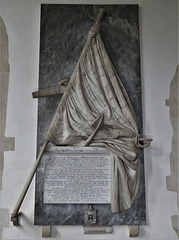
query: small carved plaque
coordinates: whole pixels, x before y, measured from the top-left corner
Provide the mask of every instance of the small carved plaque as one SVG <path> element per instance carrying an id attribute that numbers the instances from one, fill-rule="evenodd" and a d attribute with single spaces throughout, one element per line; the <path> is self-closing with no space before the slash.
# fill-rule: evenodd
<path id="1" fill-rule="evenodd" d="M 93 209 L 92 205 L 89 205 L 89 207 L 85 212 L 85 223 L 88 224 L 95 224 L 96 222 L 96 210 Z"/>

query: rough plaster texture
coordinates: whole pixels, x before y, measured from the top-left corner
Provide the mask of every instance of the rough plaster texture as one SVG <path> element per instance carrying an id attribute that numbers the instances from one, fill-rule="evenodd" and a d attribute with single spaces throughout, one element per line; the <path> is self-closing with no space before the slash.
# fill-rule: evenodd
<path id="1" fill-rule="evenodd" d="M 170 119 L 172 126 L 173 131 L 172 144 L 172 150 L 170 155 L 170 159 L 171 175 L 169 176 L 167 176 L 167 189 L 171 191 L 175 191 L 178 193 L 179 193 L 178 184 L 178 166 L 179 162 L 178 147 L 178 129 L 179 131 L 178 124 L 178 118 L 179 108 L 178 104 L 179 98 L 178 94 L 179 88 L 178 89 L 179 80 L 178 71 L 179 65 L 176 70 L 175 74 L 171 82 L 170 89 L 170 97 L 168 101 L 167 99 L 167 105 L 169 106 L 170 110 Z M 179 201 L 178 203 L 178 208 L 179 206 Z"/>
<path id="2" fill-rule="evenodd" d="M 171 218 L 172 222 L 172 226 L 173 228 L 176 232 L 179 238 L 179 216 L 177 215 L 173 215 Z"/>
<path id="3" fill-rule="evenodd" d="M 179 130 L 178 126 L 179 122 L 179 114 L 179 90 L 178 86 L 179 82 L 179 77 L 178 72 L 179 66 L 178 66 L 171 82 L 170 89 L 170 96 L 169 100 L 165 103 L 169 106 L 170 110 L 170 119 L 172 126 L 173 131 L 172 144 L 172 150 L 170 156 L 170 161 L 171 175 L 166 177 L 168 178 L 166 180 L 167 184 L 167 188 L 168 190 L 177 192 L 178 196 L 178 210 L 179 208 L 179 189 L 178 184 L 179 164 L 178 145 L 178 136 Z M 175 215 L 173 216 L 172 217 L 172 225 L 178 236 L 179 238 L 179 226 L 178 224 L 179 220 L 179 216 Z"/>
<path id="4" fill-rule="evenodd" d="M 5 137 L 6 118 L 7 100 L 8 91 L 9 79 L 9 74 L 8 53 L 8 39 L 7 35 L 6 28 L 1 17 L 0 18 L 0 191 L 2 188 L 2 179 L 4 164 L 4 152 L 6 151 L 10 151 L 14 150 L 14 138 L 9 137 Z M 2 228 L 5 227 L 9 226 L 9 210 L 7 209 L 0 208 L 0 240 L 1 238 Z"/>
<path id="5" fill-rule="evenodd" d="M 4 227 L 8 227 L 9 225 L 9 209 L 5 209 L 1 208 L 0 211 L 0 238 L 1 240 L 2 231 L 3 226 Z"/>
<path id="6" fill-rule="evenodd" d="M 0 18 L 0 189 L 2 189 L 2 175 L 4 163 L 4 152 L 6 151 L 10 151 L 14 150 L 14 138 L 11 138 L 5 137 L 6 117 L 7 101 L 8 90 L 9 80 L 9 73 L 8 52 L 8 39 L 6 30 L 5 26 L 1 17 Z"/>

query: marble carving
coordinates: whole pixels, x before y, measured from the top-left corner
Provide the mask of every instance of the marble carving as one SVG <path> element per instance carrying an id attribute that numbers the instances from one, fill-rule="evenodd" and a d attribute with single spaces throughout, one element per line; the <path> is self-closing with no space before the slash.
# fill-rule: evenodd
<path id="1" fill-rule="evenodd" d="M 39 87 L 41 92 L 48 87 L 57 86 L 59 79 L 70 78 L 66 91 L 62 98 L 59 96 L 49 98 L 39 99 L 38 146 L 38 152 L 45 139 L 58 145 L 66 144 L 71 146 L 108 145 L 113 151 L 117 147 L 117 151 L 123 157 L 122 151 L 126 151 L 126 161 L 125 170 L 129 171 L 129 176 L 125 173 L 127 178 L 134 182 L 128 195 L 129 202 L 119 204 L 118 199 L 115 207 L 111 210 L 111 204 L 102 205 L 98 204 L 94 204 L 94 209 L 97 209 L 97 224 L 123 224 L 136 225 L 145 224 L 145 208 L 144 185 L 143 160 L 143 150 L 139 151 L 140 146 L 139 139 L 139 132 L 142 136 L 141 91 L 138 39 L 138 10 L 137 6 L 124 6 L 120 5 L 112 6 L 85 6 L 86 11 L 83 12 L 83 6 L 61 5 L 42 5 L 40 72 Z M 84 213 L 88 206 L 84 204 L 61 204 L 57 205 L 43 204 L 43 187 L 44 165 L 43 160 L 37 170 L 36 190 L 35 225 L 59 225 L 84 224 Z M 101 22 L 101 34 L 98 27 L 93 27 L 86 44 L 87 35 L 92 23 L 87 12 L 92 16 L 97 16 L 100 7 L 104 8 L 106 13 Z M 62 115 L 62 122 L 67 130 L 64 134 L 63 129 L 59 128 L 64 137 L 61 139 L 56 136 L 55 124 L 59 127 L 59 120 L 58 122 L 59 110 Z M 119 131 L 117 123 L 120 110 L 123 114 L 118 122 L 123 124 L 127 131 Z M 140 170 L 140 181 L 138 193 L 135 200 L 129 197 L 130 193 L 134 196 L 137 191 L 139 179 L 138 174 Z M 83 90 L 87 96 L 87 100 L 82 101 L 83 95 Z M 63 21 L 68 15 L 72 16 L 68 22 Z M 113 141 L 119 134 L 121 137 L 120 141 Z M 52 110 L 57 113 L 52 121 Z M 49 132 L 47 122 L 52 122 Z M 118 156 L 117 156 L 113 163 L 118 163 Z M 130 101 L 127 97 L 126 89 L 130 97 Z M 123 184 L 124 191 L 128 188 Z M 99 76 L 99 82 L 94 79 Z M 91 93 L 91 88 L 94 92 L 94 97 Z M 116 91 L 120 89 L 121 96 Z M 88 71 L 94 67 L 95 71 Z M 105 76 L 103 82 L 101 74 Z M 116 153 L 112 152 L 112 156 L 117 155 Z M 69 125 L 73 122 L 72 129 Z M 54 29 L 50 29 L 53 23 Z M 105 75 L 109 71 L 110 76 Z M 96 91 L 100 93 L 98 98 Z M 119 146 L 119 142 L 125 144 Z M 130 156 L 130 150 L 132 147 L 132 153 Z M 116 165 L 114 170 L 120 167 Z M 59 107 L 56 103 L 60 101 Z M 73 109 L 75 105 L 77 112 Z M 103 40 L 106 43 L 104 48 Z M 125 85 L 126 91 L 123 86 L 123 82 Z M 127 161 L 130 164 L 128 169 Z M 46 118 L 44 123 L 44 113 Z M 125 200 L 125 195 L 121 197 Z M 123 209 L 128 209 L 124 211 L 119 211 Z M 58 219 L 54 217 L 58 214 Z M 111 106 L 114 102 L 114 108 Z M 84 70 L 87 71 L 85 76 Z M 118 83 L 119 76 L 120 72 L 120 79 Z M 115 137 L 111 136 L 116 133 Z M 107 68 L 107 72 L 103 71 Z M 93 78 L 90 74 L 94 74 Z M 91 104 L 94 100 L 95 104 Z M 107 139 L 109 135 L 111 139 Z M 85 111 L 90 114 L 85 114 Z M 67 101 L 65 105 L 65 98 Z"/>
<path id="2" fill-rule="evenodd" d="M 137 194 L 139 183 L 140 155 L 139 136 L 136 117 L 131 103 L 124 87 L 110 60 L 100 34 L 100 22 L 96 22 L 89 32 L 87 41 L 77 64 L 73 72 L 65 92 L 60 102 L 57 110 L 45 139 L 57 145 L 90 146 L 104 146 L 110 151 L 111 155 L 112 170 L 111 189 L 111 211 L 116 212 L 123 211 L 131 207 Z M 105 13 L 101 10 L 101 16 Z"/>

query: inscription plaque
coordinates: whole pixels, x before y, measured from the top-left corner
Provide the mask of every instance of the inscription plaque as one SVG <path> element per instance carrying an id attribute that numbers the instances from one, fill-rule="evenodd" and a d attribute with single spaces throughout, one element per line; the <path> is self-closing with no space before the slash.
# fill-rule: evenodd
<path id="1" fill-rule="evenodd" d="M 45 166 L 44 187 L 44 203 L 47 204 L 79 203 L 85 204 L 86 203 L 100 203 L 98 204 L 110 203 L 110 156 L 108 151 L 104 148 L 82 147 L 78 148 L 74 147 L 54 147 L 44 155 Z"/>

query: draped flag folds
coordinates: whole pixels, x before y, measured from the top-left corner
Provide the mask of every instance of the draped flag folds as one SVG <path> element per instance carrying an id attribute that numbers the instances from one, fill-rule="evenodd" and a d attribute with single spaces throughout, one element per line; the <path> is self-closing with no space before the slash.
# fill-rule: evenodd
<path id="1" fill-rule="evenodd" d="M 110 151 L 111 161 L 111 212 L 117 212 L 122 211 L 131 207 L 137 194 L 139 183 L 140 153 L 138 142 L 138 131 L 136 119 L 134 111 L 126 91 L 109 57 L 101 37 L 100 32 L 99 25 L 94 25 L 89 32 L 87 41 L 77 64 L 70 79 L 66 90 L 60 102 L 50 127 L 46 135 L 46 139 L 56 145 L 65 145 L 82 146 L 85 142 L 92 134 L 93 138 L 85 145 L 96 146 L 104 146 Z M 94 135 L 93 133 L 96 128 L 96 122 L 101 119 L 100 125 Z"/>

